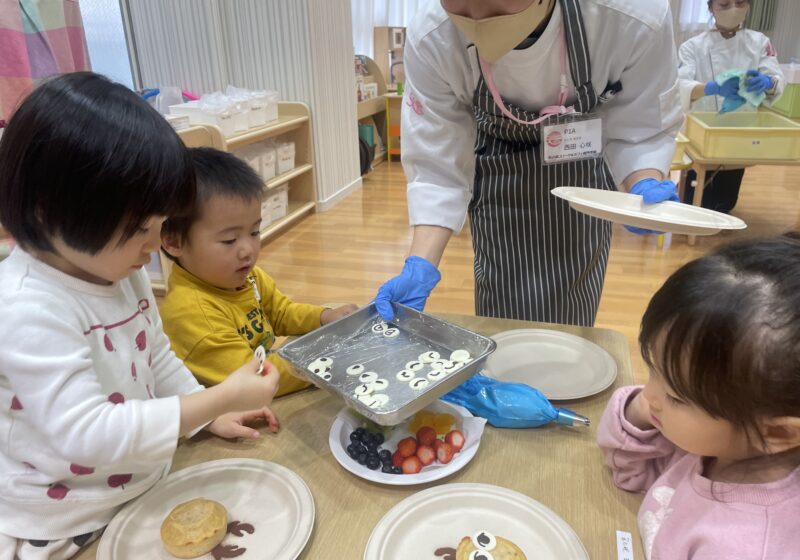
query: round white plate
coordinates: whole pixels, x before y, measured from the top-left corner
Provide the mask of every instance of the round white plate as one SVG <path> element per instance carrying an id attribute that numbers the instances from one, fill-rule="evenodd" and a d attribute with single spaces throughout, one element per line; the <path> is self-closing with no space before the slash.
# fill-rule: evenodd
<path id="1" fill-rule="evenodd" d="M 171 474 L 145 494 L 122 509 L 113 519 L 105 531 L 100 542 L 97 556 L 98 560 L 117 560 L 138 558 L 156 560 L 175 560 L 164 548 L 160 539 L 160 527 L 165 517 L 177 504 L 199 497 L 216 500 L 227 508 L 229 525 L 234 521 L 252 526 L 245 526 L 238 536 L 229 532 L 220 545 L 247 549 L 239 556 L 242 560 L 268 558 L 275 560 L 294 560 L 300 555 L 312 532 L 315 514 L 314 502 L 310 490 L 299 476 L 283 466 L 255 459 L 226 459 L 202 463 Z M 199 558 L 211 560 L 213 555 L 209 554 Z"/>
<path id="2" fill-rule="evenodd" d="M 664 232 L 691 235 L 713 235 L 722 230 L 732 230 L 743 229 L 747 227 L 745 222 L 736 217 L 696 206 L 670 201 L 654 204 L 645 204 L 642 196 L 618 191 L 605 191 L 598 189 L 574 187 L 558 187 L 550 191 L 552 194 L 567 201 L 573 209 L 586 214 L 620 224 Z"/>
<path id="3" fill-rule="evenodd" d="M 541 329 L 520 329 L 499 333 L 491 337 L 498 343 L 495 352 L 489 356 L 483 374 L 507 382 L 525 383 L 541 391 L 549 400 L 566 400 L 582 398 L 601 392 L 613 383 L 617 374 L 617 364 L 606 351 L 590 341 L 574 335 L 558 331 Z"/>
<path id="4" fill-rule="evenodd" d="M 336 416 L 329 432 L 329 445 L 334 457 L 340 465 L 353 474 L 367 480 L 381 484 L 403 486 L 421 484 L 438 480 L 453 474 L 467 465 L 477 452 L 485 423 L 485 419 L 475 417 L 464 407 L 442 401 L 437 401 L 423 410 L 439 413 L 449 413 L 456 418 L 455 429 L 459 429 L 464 433 L 466 441 L 464 448 L 454 456 L 450 463 L 442 464 L 437 461 L 425 467 L 418 474 L 389 474 L 376 470 L 371 470 L 357 462 L 348 455 L 346 449 L 350 443 L 349 434 L 359 427 L 358 421 L 351 413 L 349 408 L 343 408 Z M 408 432 L 407 427 L 411 419 L 395 427 L 387 436 L 386 442 L 380 447 L 394 452 L 399 441 L 414 434 Z"/>
<path id="5" fill-rule="evenodd" d="M 400 560 L 433 558 L 436 550 L 444 548 L 456 549 L 462 537 L 470 537 L 480 531 L 486 531 L 514 542 L 530 560 L 588 560 L 589 556 L 575 532 L 564 520 L 542 504 L 523 494 L 497 486 L 471 483 L 441 485 L 417 493 L 403 500 L 385 514 L 375 527 L 366 546 L 364 560 Z"/>

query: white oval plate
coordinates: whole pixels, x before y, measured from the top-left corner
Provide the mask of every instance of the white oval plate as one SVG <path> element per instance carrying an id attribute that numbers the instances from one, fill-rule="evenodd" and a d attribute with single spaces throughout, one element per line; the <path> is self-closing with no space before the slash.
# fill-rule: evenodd
<path id="1" fill-rule="evenodd" d="M 497 342 L 497 348 L 488 358 L 483 374 L 507 382 L 525 383 L 541 391 L 549 400 L 568 400 L 582 398 L 601 392 L 612 385 L 617 375 L 617 364 L 605 350 L 586 339 L 564 332 L 544 329 L 519 329 L 499 333 L 491 337 Z"/>
<path id="2" fill-rule="evenodd" d="M 334 457 L 340 465 L 353 474 L 367 480 L 381 484 L 403 486 L 421 484 L 438 480 L 458 471 L 468 464 L 477 452 L 486 419 L 474 417 L 465 407 L 438 400 L 424 409 L 437 413 L 449 413 L 456 418 L 455 429 L 461 430 L 465 434 L 466 443 L 460 452 L 455 454 L 450 463 L 442 464 L 435 461 L 416 474 L 386 474 L 379 469 L 373 471 L 353 460 L 347 453 L 346 449 L 350 442 L 349 436 L 352 431 L 359 427 L 357 419 L 351 413 L 349 408 L 343 408 L 336 416 L 329 432 L 329 446 Z M 387 436 L 387 441 L 380 447 L 394 451 L 399 440 L 414 434 L 408 432 L 407 427 L 411 419 L 395 427 Z"/>
<path id="3" fill-rule="evenodd" d="M 568 524 L 551 510 L 526 495 L 498 486 L 471 483 L 440 485 L 414 494 L 394 506 L 376 525 L 366 546 L 363 560 L 399 560 L 435 558 L 434 551 L 443 548 L 456 548 L 463 537 L 470 537 L 480 531 L 486 531 L 514 542 L 530 560 L 588 560 L 589 556 L 579 538 Z"/>
<path id="4" fill-rule="evenodd" d="M 175 560 L 164 548 L 160 539 L 160 527 L 165 517 L 177 504 L 199 497 L 216 500 L 227 508 L 229 525 L 234 521 L 251 525 L 252 534 L 246 526 L 240 537 L 228 532 L 221 545 L 247 549 L 238 557 L 244 560 L 268 558 L 275 560 L 294 560 L 300 555 L 312 532 L 315 514 L 313 497 L 305 482 L 292 471 L 274 463 L 252 459 L 227 459 L 203 463 L 172 473 L 140 498 L 127 505 L 114 517 L 102 536 L 98 549 L 97 560 L 118 560 L 138 558 L 156 560 Z M 199 558 L 211 560 L 213 555 L 208 554 Z"/>
<path id="5" fill-rule="evenodd" d="M 713 235 L 722 230 L 735 230 L 747 228 L 746 223 L 737 217 L 696 206 L 670 201 L 654 204 L 645 204 L 642 196 L 618 191 L 605 191 L 598 189 L 574 187 L 558 187 L 551 190 L 552 194 L 567 201 L 571 207 L 580 212 L 616 223 L 663 232 L 691 235 Z"/>

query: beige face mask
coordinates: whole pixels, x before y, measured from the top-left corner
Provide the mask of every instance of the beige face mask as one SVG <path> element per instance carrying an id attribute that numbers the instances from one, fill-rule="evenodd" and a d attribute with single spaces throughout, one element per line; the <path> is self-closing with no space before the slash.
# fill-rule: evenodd
<path id="1" fill-rule="evenodd" d="M 740 26 L 744 23 L 748 13 L 749 7 L 746 6 L 742 7 L 734 7 L 723 10 L 714 11 L 715 20 L 718 28 L 728 31 L 738 30 Z"/>
<path id="2" fill-rule="evenodd" d="M 463 16 L 454 14 L 446 10 L 450 18 L 459 30 L 477 47 L 480 57 L 489 63 L 493 63 L 512 50 L 537 28 L 550 12 L 551 6 L 555 0 L 533 0 L 529 7 L 519 13 L 493 17 L 477 20 Z"/>

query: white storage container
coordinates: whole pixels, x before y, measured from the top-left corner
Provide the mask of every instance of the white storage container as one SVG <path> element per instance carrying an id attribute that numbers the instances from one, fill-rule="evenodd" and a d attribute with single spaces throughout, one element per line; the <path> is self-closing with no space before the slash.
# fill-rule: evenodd
<path id="1" fill-rule="evenodd" d="M 295 146 L 293 142 L 282 142 L 277 145 L 277 173 L 280 174 L 285 173 L 295 168 Z"/>
<path id="2" fill-rule="evenodd" d="M 288 185 L 283 185 L 272 190 L 268 193 L 271 215 L 271 221 L 274 222 L 286 216 L 288 212 Z"/>
<path id="3" fill-rule="evenodd" d="M 235 156 L 247 162 L 254 171 L 261 177 L 263 173 L 263 150 L 260 146 L 254 145 L 250 145 L 231 151 Z"/>
<path id="4" fill-rule="evenodd" d="M 229 106 L 219 105 L 201 104 L 201 101 L 191 101 L 189 102 L 170 106 L 170 114 L 177 115 L 187 115 L 191 124 L 209 124 L 217 126 L 222 132 L 223 136 L 229 137 L 235 134 L 235 128 L 232 114 Z"/>
<path id="5" fill-rule="evenodd" d="M 277 174 L 277 151 L 274 143 L 270 141 L 267 141 L 259 144 L 262 150 L 262 167 L 261 176 L 265 182 L 274 178 Z"/>
<path id="6" fill-rule="evenodd" d="M 262 231 L 271 225 L 272 221 L 272 212 L 271 197 L 266 195 L 261 204 L 261 217 L 262 219 L 260 229 Z"/>
<path id="7" fill-rule="evenodd" d="M 800 63 L 791 63 L 789 64 L 781 64 L 781 69 L 788 84 L 800 84 Z"/>
<path id="8" fill-rule="evenodd" d="M 234 129 L 237 132 L 244 132 L 248 130 L 249 126 L 249 115 L 250 111 L 248 102 L 244 101 L 234 101 L 231 105 L 231 113 L 233 117 Z"/>
<path id="9" fill-rule="evenodd" d="M 278 119 L 278 93 L 273 91 L 254 91 L 251 96 L 250 103 L 249 126 L 254 127 L 261 126 Z"/>

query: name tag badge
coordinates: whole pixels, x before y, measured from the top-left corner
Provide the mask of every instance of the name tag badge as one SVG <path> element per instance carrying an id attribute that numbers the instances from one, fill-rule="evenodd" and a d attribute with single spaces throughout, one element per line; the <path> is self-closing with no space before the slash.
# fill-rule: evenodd
<path id="1" fill-rule="evenodd" d="M 553 164 L 574 161 L 599 158 L 603 155 L 602 134 L 602 118 L 593 118 L 582 120 L 573 120 L 567 123 L 543 126 L 542 156 L 545 164 Z"/>

